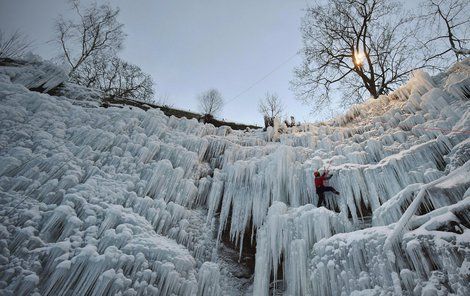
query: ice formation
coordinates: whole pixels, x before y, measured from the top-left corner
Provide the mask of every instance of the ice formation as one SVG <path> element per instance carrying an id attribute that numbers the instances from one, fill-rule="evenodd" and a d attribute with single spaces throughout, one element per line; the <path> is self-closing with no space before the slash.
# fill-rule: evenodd
<path id="1" fill-rule="evenodd" d="M 59 68 L 36 58 L 0 67 L 0 295 L 267 295 L 279 293 L 289 295 L 470 295 L 470 60 L 456 64 L 445 73 L 432 77 L 423 72 L 416 72 L 408 83 L 393 93 L 354 107 L 345 115 L 324 123 L 287 128 L 279 124 L 264 131 L 234 131 L 227 127 L 216 127 L 183 118 L 167 117 L 158 109 L 145 111 L 137 108 L 99 108 L 99 93 L 68 83 Z M 317 198 L 312 178 L 314 170 L 328 168 L 333 176 L 329 183 L 342 193 L 339 197 L 327 194 L 327 207 L 316 208 Z"/>

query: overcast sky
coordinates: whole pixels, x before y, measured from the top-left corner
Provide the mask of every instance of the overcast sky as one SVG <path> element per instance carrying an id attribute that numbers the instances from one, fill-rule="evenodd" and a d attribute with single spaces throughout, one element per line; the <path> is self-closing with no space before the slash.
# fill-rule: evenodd
<path id="1" fill-rule="evenodd" d="M 308 2 L 304 0 L 183 0 L 141 0 L 137 1 L 121 0 L 113 0 L 112 4 L 121 8 L 119 19 L 125 26 L 126 38 L 125 47 L 119 55 L 126 60 L 138 65 L 155 79 L 157 93 L 168 97 L 167 103 L 176 107 L 197 111 L 197 95 L 203 91 L 213 87 L 219 89 L 227 101 L 232 99 L 291 57 L 301 48 L 301 41 L 299 29 L 301 16 Z M 34 51 L 45 58 L 52 58 L 58 54 L 54 45 L 46 42 L 53 38 L 53 21 L 61 14 L 67 17 L 71 12 L 66 0 L 0 0 L 0 27 L 7 32 L 19 29 L 36 42 Z M 309 114 L 309 107 L 301 104 L 289 89 L 289 82 L 292 78 L 293 67 L 301 62 L 299 56 L 295 56 L 267 78 L 227 104 L 219 117 L 238 122 L 263 124 L 261 116 L 257 111 L 258 99 L 263 98 L 266 91 L 278 93 L 286 107 L 286 115 L 294 115 L 298 121 L 311 121 L 315 118 Z"/>

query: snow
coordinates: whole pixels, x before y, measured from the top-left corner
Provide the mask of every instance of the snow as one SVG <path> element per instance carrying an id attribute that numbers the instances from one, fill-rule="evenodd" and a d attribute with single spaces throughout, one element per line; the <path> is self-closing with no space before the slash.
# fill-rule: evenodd
<path id="1" fill-rule="evenodd" d="M 407 84 L 391 94 L 353 107 L 345 115 L 324 123 L 288 128 L 277 122 L 274 128 L 244 132 L 181 118 L 167 117 L 158 109 L 145 111 L 127 106 L 100 108 L 99 92 L 68 83 L 61 69 L 36 57 L 30 57 L 26 61 L 0 69 L 0 295 L 39 295 L 244 295 L 469 295 L 470 291 L 468 280 L 470 256 L 470 141 L 469 60 L 456 64 L 446 72 L 434 77 L 417 71 Z M 312 175 L 318 169 L 334 174 L 329 181 L 342 195 L 326 194 L 326 207 L 316 208 L 317 198 Z"/>
<path id="2" fill-rule="evenodd" d="M 0 71 L 0 75 L 5 75 L 10 78 L 11 82 L 22 85 L 29 89 L 39 90 L 43 92 L 47 92 L 55 88 L 69 79 L 65 71 L 50 62 L 42 60 L 40 57 L 30 54 L 26 56 L 27 61 L 20 61 L 16 64 L 12 66 L 3 66 Z"/>

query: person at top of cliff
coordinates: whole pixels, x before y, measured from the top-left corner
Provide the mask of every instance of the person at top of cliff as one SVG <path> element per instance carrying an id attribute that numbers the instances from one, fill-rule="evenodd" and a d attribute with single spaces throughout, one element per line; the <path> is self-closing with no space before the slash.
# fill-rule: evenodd
<path id="1" fill-rule="evenodd" d="M 315 171 L 314 174 L 315 177 L 314 181 L 317 193 L 319 198 L 317 207 L 323 206 L 321 205 L 325 203 L 325 192 L 332 192 L 337 195 L 339 195 L 339 192 L 334 188 L 330 186 L 325 186 L 325 181 L 330 179 L 333 175 L 328 175 L 328 171 L 325 171 L 322 175 L 317 171 Z"/>

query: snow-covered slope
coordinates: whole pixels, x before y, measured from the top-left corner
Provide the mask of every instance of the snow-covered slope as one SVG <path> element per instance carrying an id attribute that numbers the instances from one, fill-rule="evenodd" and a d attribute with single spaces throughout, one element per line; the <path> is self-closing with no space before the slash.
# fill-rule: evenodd
<path id="1" fill-rule="evenodd" d="M 0 68 L 0 295 L 228 295 L 281 293 L 293 295 L 470 295 L 470 61 L 466 60 L 434 78 L 420 71 L 404 86 L 392 94 L 353 108 L 344 116 L 322 124 L 244 132 L 166 116 L 160 111 L 125 108 L 98 108 L 95 92 L 67 84 L 62 89 L 63 96 L 57 97 L 37 92 L 62 82 L 59 70 L 39 62 Z M 339 197 L 326 195 L 328 208 L 316 208 L 317 198 L 312 180 L 313 171 L 328 167 L 333 176 L 329 183 L 342 193 Z M 44 87 L 38 88 L 34 71 L 40 71 Z"/>

